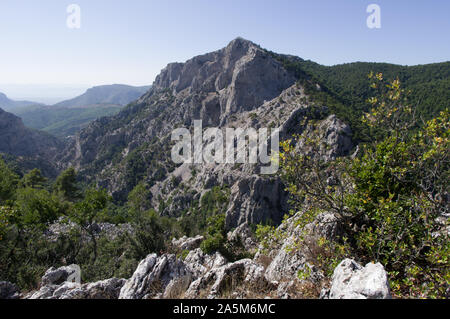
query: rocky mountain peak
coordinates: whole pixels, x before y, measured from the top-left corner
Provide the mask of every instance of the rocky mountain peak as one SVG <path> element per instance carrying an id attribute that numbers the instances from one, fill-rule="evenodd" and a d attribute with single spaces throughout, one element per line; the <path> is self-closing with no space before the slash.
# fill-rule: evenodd
<path id="1" fill-rule="evenodd" d="M 95 178 L 98 184 L 107 188 L 116 199 L 123 200 L 136 184 L 135 176 L 139 176 L 147 182 L 150 188 L 155 186 L 154 199 L 159 199 L 159 186 L 164 185 L 164 180 L 172 178 L 170 172 L 175 168 L 170 160 L 170 135 L 173 129 L 181 126 L 190 127 L 194 120 L 203 120 L 203 127 L 213 126 L 222 128 L 231 127 L 296 127 L 299 122 L 298 117 L 304 117 L 303 109 L 307 108 L 306 97 L 301 86 L 296 85 L 296 78 L 271 54 L 252 42 L 241 38 L 236 38 L 225 47 L 216 51 L 194 57 L 184 63 L 172 63 L 162 70 L 155 80 L 151 89 L 134 103 L 115 116 L 93 122 L 76 136 L 57 160 L 63 168 L 71 165 Z M 215 172 L 202 172 L 207 166 L 200 168 L 205 180 L 217 181 L 208 184 L 208 188 L 217 185 L 233 185 L 243 179 L 247 179 L 245 183 L 248 189 L 259 189 L 245 193 L 249 201 L 257 201 L 264 204 L 247 205 L 247 201 L 237 202 L 232 208 L 235 213 L 247 207 L 258 207 L 257 211 L 249 208 L 247 216 L 260 216 L 258 217 L 240 218 L 241 213 L 230 216 L 229 224 L 236 226 L 243 220 L 259 221 L 271 215 L 273 220 L 279 220 L 285 210 L 283 188 L 279 182 L 262 183 L 258 178 L 249 178 L 253 173 L 253 167 L 244 173 L 236 172 L 232 167 L 218 165 Z M 130 166 L 132 156 L 143 160 L 146 172 L 138 172 Z M 178 170 L 191 174 L 192 168 L 185 165 Z M 199 195 L 202 191 L 201 180 L 195 188 Z M 239 197 L 241 188 L 235 186 L 235 197 Z M 164 164 L 155 166 L 157 155 Z M 183 200 L 184 204 L 191 200 Z"/>
<path id="2" fill-rule="evenodd" d="M 200 117 L 215 125 L 224 124 L 229 115 L 258 108 L 265 102 L 277 97 L 284 90 L 294 84 L 295 78 L 277 61 L 257 45 L 250 41 L 240 38 L 236 38 L 225 47 L 219 50 L 192 58 L 184 63 L 170 63 L 156 78 L 152 90 L 141 98 L 139 102 L 147 103 L 154 94 L 170 91 L 180 101 L 189 96 L 195 95 L 198 97 L 191 109 L 201 104 Z M 186 103 L 193 103 L 191 98 Z"/>
<path id="3" fill-rule="evenodd" d="M 181 91 L 194 84 L 194 79 L 198 84 L 201 79 L 207 78 L 216 73 L 232 68 L 237 61 L 247 55 L 252 51 L 255 52 L 259 47 L 252 42 L 241 38 L 236 38 L 230 42 L 227 46 L 219 50 L 194 57 L 183 63 L 169 63 L 156 78 L 155 82 L 153 86 L 156 90 L 161 90 L 169 88 L 173 89 L 177 92 Z"/>
<path id="4" fill-rule="evenodd" d="M 234 56 L 244 55 L 250 51 L 253 50 L 253 51 L 258 50 L 262 50 L 259 45 L 256 44 L 251 41 L 245 39 L 240 37 L 237 37 L 237 38 L 233 40 L 223 49 L 227 55 Z"/>

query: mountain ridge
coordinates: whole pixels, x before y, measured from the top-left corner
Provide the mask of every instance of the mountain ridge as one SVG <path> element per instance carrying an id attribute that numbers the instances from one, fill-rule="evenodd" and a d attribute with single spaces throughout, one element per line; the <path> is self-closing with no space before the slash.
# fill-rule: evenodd
<path id="1" fill-rule="evenodd" d="M 35 105 L 42 105 L 41 103 L 29 101 L 16 101 L 9 98 L 8 98 L 6 94 L 0 92 L 0 108 L 1 108 L 7 111 L 13 110 L 17 108 L 30 106 Z"/>
<path id="2" fill-rule="evenodd" d="M 71 99 L 52 105 L 29 105 L 21 107 L 15 107 L 9 111 L 22 118 L 24 124 L 28 127 L 41 130 L 62 138 L 73 135 L 92 121 L 103 116 L 110 116 L 116 114 L 123 106 L 136 99 L 150 88 L 150 86 L 145 86 L 137 87 L 119 84 L 96 86 L 89 89 L 83 94 Z"/>
<path id="3" fill-rule="evenodd" d="M 52 106 L 57 107 L 85 107 L 93 105 L 104 104 L 120 105 L 123 106 L 138 98 L 148 90 L 151 86 L 133 86 L 122 84 L 112 84 L 110 85 L 101 85 L 92 87 L 86 90 L 86 92 L 74 98 L 57 103 Z"/>
<path id="4" fill-rule="evenodd" d="M 57 138 L 47 133 L 31 129 L 25 126 L 20 118 L 11 113 L 7 112 L 0 108 L 0 153 L 5 155 L 7 159 L 18 164 L 21 169 L 25 170 L 39 167 L 45 176 L 56 177 L 57 172 L 52 161 L 59 151 L 63 150 L 63 143 Z"/>

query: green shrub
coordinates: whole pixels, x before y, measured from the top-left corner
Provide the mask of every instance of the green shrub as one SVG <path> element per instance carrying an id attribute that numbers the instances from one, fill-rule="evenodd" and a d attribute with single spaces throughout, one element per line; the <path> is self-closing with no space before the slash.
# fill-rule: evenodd
<path id="1" fill-rule="evenodd" d="M 54 187 L 55 192 L 60 193 L 66 200 L 73 201 L 79 199 L 81 196 L 79 188 L 77 184 L 77 174 L 74 168 L 68 168 L 59 175 L 56 180 L 53 187 Z"/>
<path id="2" fill-rule="evenodd" d="M 182 251 L 180 256 L 182 260 L 185 260 L 188 255 L 190 252 L 190 251 L 186 249 Z"/>
<path id="3" fill-rule="evenodd" d="M 224 247 L 225 241 L 224 237 L 220 234 L 218 234 L 218 233 L 211 236 L 210 236 L 201 243 L 201 248 L 205 254 L 212 254 L 218 251 L 218 252 L 223 251 Z"/>
<path id="4" fill-rule="evenodd" d="M 28 187 L 18 189 L 16 193 L 16 198 L 14 207 L 18 214 L 14 216 L 15 222 L 24 227 L 38 227 L 43 228 L 47 224 L 57 219 L 63 212 L 60 202 L 46 190 L 38 189 Z"/>
<path id="5" fill-rule="evenodd" d="M 11 170 L 11 169 L 0 157 L 0 204 L 5 203 L 14 199 L 14 195 L 19 181 L 19 176 Z"/>
<path id="6" fill-rule="evenodd" d="M 221 214 L 222 215 L 217 215 L 209 217 L 207 221 L 207 225 L 206 236 L 205 240 L 201 244 L 201 248 L 205 253 L 210 254 L 218 251 L 222 253 L 225 251 L 226 234 L 225 225 L 225 216 Z"/>
<path id="7" fill-rule="evenodd" d="M 165 229 L 162 220 L 154 210 L 147 210 L 149 211 L 135 212 L 133 216 L 131 223 L 134 229 L 133 233 L 128 235 L 128 240 L 130 244 L 133 258 L 140 260 L 145 258 L 149 253 L 158 253 L 166 248 L 166 241 L 169 237 L 170 229 Z"/>
<path id="8" fill-rule="evenodd" d="M 338 216 L 346 237 L 337 238 L 334 242 L 305 243 L 301 237 L 298 242 L 310 246 L 318 244 L 315 255 L 316 265 L 334 264 L 337 260 L 331 256 L 353 256 L 364 262 L 380 261 L 389 273 L 393 292 L 398 296 L 411 297 L 445 297 L 450 277 L 450 266 L 448 260 L 449 243 L 448 236 L 438 218 L 449 209 L 446 200 L 449 176 L 449 139 L 450 117 L 447 109 L 418 131 L 412 109 L 408 105 L 398 80 L 386 82 L 381 73 L 369 76 L 372 81 L 372 88 L 378 92 L 376 96 L 369 99 L 372 109 L 363 119 L 370 129 L 376 129 L 380 140 L 362 146 L 358 157 L 325 162 L 319 156 L 309 155 L 320 153 L 320 137 L 314 134 L 303 140 L 313 150 L 308 154 L 298 154 L 290 141 L 286 141 L 281 144 L 283 151 L 280 155 L 281 163 L 281 176 L 285 182 L 294 208 L 303 212 L 297 223 L 302 228 L 313 220 L 320 212 L 330 212 Z M 260 228 L 260 237 L 271 229 Z M 331 185 L 326 180 L 331 176 L 334 181 Z"/>

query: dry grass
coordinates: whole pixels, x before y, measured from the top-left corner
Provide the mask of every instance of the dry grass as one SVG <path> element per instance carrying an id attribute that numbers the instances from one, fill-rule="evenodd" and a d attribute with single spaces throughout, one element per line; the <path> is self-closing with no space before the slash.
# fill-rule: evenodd
<path id="1" fill-rule="evenodd" d="M 163 298 L 166 299 L 183 299 L 187 290 L 188 289 L 191 282 L 191 276 L 187 275 L 186 275 L 179 278 L 177 278 L 170 284 L 166 287 L 165 292 Z"/>
<path id="2" fill-rule="evenodd" d="M 263 266 L 265 270 L 270 265 L 273 260 L 274 259 L 266 255 L 262 254 L 258 256 L 258 257 L 255 261 Z"/>
<path id="3" fill-rule="evenodd" d="M 152 281 L 149 286 L 148 292 L 147 294 L 152 298 L 163 292 L 163 284 L 161 280 L 154 280 L 156 281 Z"/>

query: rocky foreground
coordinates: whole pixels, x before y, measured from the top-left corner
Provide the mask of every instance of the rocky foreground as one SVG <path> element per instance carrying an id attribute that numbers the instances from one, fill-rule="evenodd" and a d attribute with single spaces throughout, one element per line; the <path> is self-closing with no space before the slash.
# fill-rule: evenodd
<path id="1" fill-rule="evenodd" d="M 244 259 L 229 263 L 219 252 L 207 255 L 199 247 L 204 237 L 182 238 L 172 242 L 177 248 L 190 251 L 184 258 L 173 254 L 151 254 L 141 261 L 130 279 L 112 278 L 97 282 L 80 284 L 71 281 L 75 267 L 67 266 L 48 269 L 42 278 L 40 290 L 22 294 L 14 284 L 7 282 L 0 282 L 0 299 L 155 299 L 168 298 L 205 299 L 228 298 L 236 299 L 245 298 L 297 298 L 314 297 L 314 291 L 320 291 L 320 298 L 339 299 L 386 299 L 391 297 L 387 273 L 382 265 L 370 263 L 364 266 L 351 259 L 345 259 L 335 269 L 331 281 L 327 282 L 324 275 L 307 262 L 307 249 L 299 249 L 294 253 L 289 252 L 289 246 L 297 234 L 294 222 L 295 216 L 282 227 L 292 228 L 292 237 L 283 241 L 280 246 L 275 246 L 270 252 L 265 252 L 259 247 L 253 259 Z M 313 223 L 308 226 L 312 231 L 310 236 L 325 236 L 332 239 L 340 231 L 332 215 L 323 214 Z M 252 238 L 248 237 L 249 231 L 244 225 L 229 233 L 229 237 L 237 236 L 246 237 L 244 243 L 250 247 L 254 244 Z M 309 280 L 303 280 L 298 277 L 297 272 L 309 268 L 310 276 Z M 306 290 L 312 294 L 305 294 Z"/>

